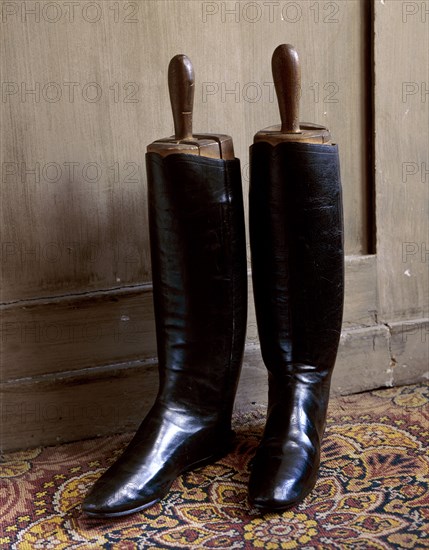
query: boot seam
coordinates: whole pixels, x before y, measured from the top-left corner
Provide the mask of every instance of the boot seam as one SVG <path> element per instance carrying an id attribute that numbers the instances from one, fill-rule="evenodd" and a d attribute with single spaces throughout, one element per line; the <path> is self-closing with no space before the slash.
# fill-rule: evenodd
<path id="1" fill-rule="evenodd" d="M 224 179 L 224 183 L 226 194 L 228 198 L 226 211 L 227 223 L 227 228 L 228 254 L 230 257 L 230 278 L 231 282 L 230 289 L 231 308 L 230 313 L 230 329 L 231 333 L 230 342 L 230 347 L 228 363 L 228 374 L 224 387 L 226 391 L 231 387 L 232 379 L 232 366 L 236 336 L 236 322 L 234 314 L 235 311 L 236 299 L 234 269 L 234 256 L 231 236 L 231 214 L 232 200 L 231 187 L 229 177 L 228 165 L 225 162 Z M 227 412 L 226 407 L 225 406 L 223 413 Z"/>

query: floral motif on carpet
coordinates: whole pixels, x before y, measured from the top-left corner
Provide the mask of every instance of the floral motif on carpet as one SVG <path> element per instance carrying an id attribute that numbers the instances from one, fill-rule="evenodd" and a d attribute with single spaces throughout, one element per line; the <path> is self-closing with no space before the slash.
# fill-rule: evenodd
<path id="1" fill-rule="evenodd" d="M 68 549 L 92 550 L 107 549 L 116 550 L 201 548 L 216 549 L 298 549 L 379 550 L 392 548 L 417 549 L 429 548 L 429 388 L 424 385 L 414 385 L 331 399 L 328 424 L 323 444 L 320 474 L 315 490 L 298 506 L 280 514 L 262 514 L 247 504 L 247 484 L 251 461 L 263 429 L 265 410 L 260 405 L 251 413 L 236 413 L 234 419 L 237 438 L 231 454 L 213 464 L 186 474 L 175 481 L 169 494 L 162 502 L 143 512 L 115 520 L 87 519 L 80 511 L 81 501 L 93 482 L 120 453 L 130 438 L 129 434 L 7 454 L 0 464 L 0 500 L 2 523 L 0 530 L 0 548 L 17 550 Z"/>

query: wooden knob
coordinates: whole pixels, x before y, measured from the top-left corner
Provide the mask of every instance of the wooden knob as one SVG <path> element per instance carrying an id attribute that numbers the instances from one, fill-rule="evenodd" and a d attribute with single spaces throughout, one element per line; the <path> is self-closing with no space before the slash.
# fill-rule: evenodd
<path id="1" fill-rule="evenodd" d="M 278 45 L 272 56 L 272 70 L 275 88 L 277 96 L 281 119 L 281 133 L 301 133 L 299 121 L 299 105 L 301 90 L 301 71 L 298 54 L 295 48 L 289 44 Z"/>
<path id="2" fill-rule="evenodd" d="M 168 69 L 168 84 L 174 124 L 175 135 L 157 140 L 147 146 L 147 152 L 156 153 L 164 157 L 174 154 L 181 154 L 196 155 L 210 158 L 230 160 L 235 158 L 232 139 L 230 136 L 222 134 L 193 134 L 192 127 L 193 108 L 195 85 L 194 70 L 190 60 L 185 54 L 178 54 L 171 59 Z"/>
<path id="3" fill-rule="evenodd" d="M 189 58 L 183 54 L 178 54 L 171 59 L 168 69 L 168 84 L 174 123 L 175 135 L 176 140 L 181 140 L 192 139 L 192 121 L 195 83 L 193 66 Z"/>
<path id="4" fill-rule="evenodd" d="M 329 130 L 323 126 L 299 121 L 299 104 L 301 92 L 301 73 L 299 59 L 297 52 L 293 46 L 288 44 L 283 44 L 276 48 L 272 57 L 272 70 L 281 118 L 281 125 L 274 125 L 257 132 L 254 137 L 254 142 L 267 142 L 274 146 L 280 143 L 291 142 L 331 144 L 331 138 Z"/>

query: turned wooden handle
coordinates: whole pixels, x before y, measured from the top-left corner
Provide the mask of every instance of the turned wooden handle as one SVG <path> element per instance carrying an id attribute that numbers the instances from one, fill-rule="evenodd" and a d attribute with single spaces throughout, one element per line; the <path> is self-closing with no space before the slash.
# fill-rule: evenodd
<path id="1" fill-rule="evenodd" d="M 301 89 L 301 72 L 298 54 L 294 47 L 289 44 L 284 44 L 277 47 L 274 52 L 272 58 L 272 72 L 277 96 L 281 119 L 281 133 L 300 133 L 299 116 L 299 105 Z"/>
<path id="2" fill-rule="evenodd" d="M 194 72 L 192 64 L 189 58 L 183 54 L 178 54 L 171 59 L 168 69 L 168 83 L 173 116 L 174 121 L 175 137 L 178 140 L 192 139 L 192 122 L 194 95 Z"/>

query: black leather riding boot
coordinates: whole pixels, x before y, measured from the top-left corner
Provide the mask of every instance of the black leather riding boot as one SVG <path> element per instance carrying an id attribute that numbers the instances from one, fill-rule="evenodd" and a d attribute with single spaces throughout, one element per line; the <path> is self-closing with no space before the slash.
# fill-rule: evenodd
<path id="1" fill-rule="evenodd" d="M 120 516 L 141 510 L 155 503 L 165 496 L 175 478 L 186 471 L 213 460 L 228 451 L 231 438 L 231 415 L 241 366 L 246 326 L 247 296 L 247 276 L 242 192 L 239 159 L 223 160 L 185 154 L 174 154 L 164 158 L 156 153 L 147 153 L 149 215 L 153 284 L 159 366 L 160 386 L 155 403 L 119 460 L 102 475 L 86 498 L 82 508 L 88 515 L 108 517 Z"/>
<path id="2" fill-rule="evenodd" d="M 335 361 L 341 330 L 344 286 L 343 249 L 343 222 L 338 150 L 336 145 L 289 142 L 272 145 L 261 141 L 251 146 L 250 217 L 250 236 L 255 306 L 262 356 L 269 373 L 269 398 L 266 427 L 254 461 L 249 488 L 249 500 L 255 507 L 272 510 L 286 509 L 301 501 L 314 487 L 319 467 L 321 442 L 325 426 L 331 376 Z"/>

